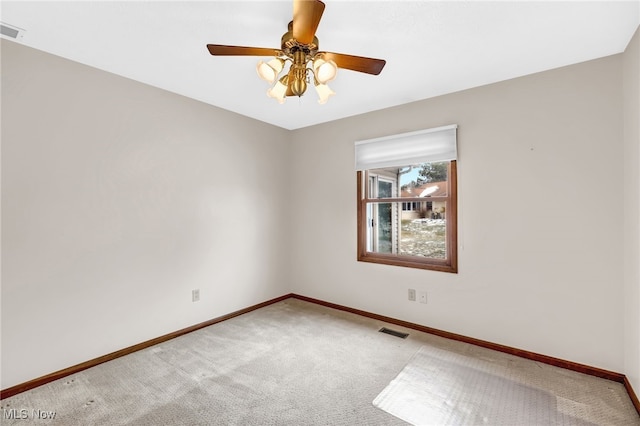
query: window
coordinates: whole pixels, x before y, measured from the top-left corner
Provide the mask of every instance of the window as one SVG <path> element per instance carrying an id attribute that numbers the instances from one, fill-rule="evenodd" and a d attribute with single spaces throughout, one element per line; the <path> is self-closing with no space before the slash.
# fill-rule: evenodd
<path id="1" fill-rule="evenodd" d="M 356 165 L 358 184 L 358 260 L 363 261 L 457 273 L 457 168 L 456 125 L 376 139 L 356 142 Z"/>

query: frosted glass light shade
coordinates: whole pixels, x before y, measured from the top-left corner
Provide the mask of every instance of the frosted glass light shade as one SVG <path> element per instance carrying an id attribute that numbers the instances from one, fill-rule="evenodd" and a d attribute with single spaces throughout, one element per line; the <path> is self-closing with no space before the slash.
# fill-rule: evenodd
<path id="1" fill-rule="evenodd" d="M 288 81 L 288 76 L 283 76 L 274 86 L 274 87 L 268 90 L 267 93 L 268 96 L 277 100 L 280 104 L 284 104 Z"/>
<path id="2" fill-rule="evenodd" d="M 258 74 L 260 78 L 270 83 L 272 83 L 276 81 L 278 74 L 282 71 L 284 64 L 284 60 L 277 58 L 275 58 L 265 63 L 264 61 L 259 61 L 256 68 Z"/>
<path id="3" fill-rule="evenodd" d="M 329 97 L 335 95 L 335 92 L 329 88 L 329 86 L 325 84 L 316 84 L 315 87 L 317 93 L 319 97 L 318 103 L 320 104 L 324 104 L 328 101 Z"/>
<path id="4" fill-rule="evenodd" d="M 313 67 L 316 79 L 319 83 L 324 84 L 332 80 L 336 77 L 337 71 L 337 66 L 335 62 L 331 60 L 327 61 L 321 58 L 316 58 L 313 63 Z"/>

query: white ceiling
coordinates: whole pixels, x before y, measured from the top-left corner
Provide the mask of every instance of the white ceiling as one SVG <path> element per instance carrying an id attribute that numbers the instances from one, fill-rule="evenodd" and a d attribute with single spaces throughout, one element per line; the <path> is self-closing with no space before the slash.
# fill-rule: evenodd
<path id="1" fill-rule="evenodd" d="M 258 78 L 255 69 L 258 57 L 213 57 L 206 50 L 206 43 L 278 48 L 292 14 L 291 1 L 216 1 L 174 2 L 159 1 L 97 2 L 83 1 L 61 2 L 1 1 L 0 18 L 3 23 L 24 29 L 19 43 L 195 99 L 288 129 L 294 129 L 495 82 L 623 52 L 640 22 L 640 1 L 498 2 L 472 1 L 351 1 L 325 0 L 326 8 L 317 32 L 321 50 L 385 59 L 387 63 L 379 77 L 342 69 L 330 85 L 338 94 L 321 106 L 312 88 L 300 99 L 291 97 L 283 106 L 266 96 L 267 84 Z"/>

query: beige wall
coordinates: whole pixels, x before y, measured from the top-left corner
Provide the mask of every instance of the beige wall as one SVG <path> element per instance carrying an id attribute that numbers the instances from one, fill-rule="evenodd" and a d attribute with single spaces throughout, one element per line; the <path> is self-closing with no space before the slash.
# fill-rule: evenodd
<path id="1" fill-rule="evenodd" d="M 640 388 L 638 318 L 640 275 L 637 265 L 639 233 L 638 122 L 637 33 L 627 53 L 291 132 L 2 40 L 2 389 L 291 291 L 469 336 L 629 374 L 636 390 Z M 353 141 L 455 123 L 459 125 L 459 275 L 356 262 L 356 196 Z M 407 288 L 428 291 L 428 305 L 407 301 Z M 607 217 L 595 222 L 593 208 L 612 205 Z M 191 303 L 191 289 L 200 288 L 202 301 Z"/>
<path id="2" fill-rule="evenodd" d="M 621 54 L 610 57 L 294 131 L 292 147 L 292 192 L 297 210 L 293 223 L 292 287 L 294 292 L 348 306 L 494 342 L 615 371 L 623 371 L 622 198 L 622 117 Z M 367 263 L 356 261 L 356 185 L 353 141 L 458 123 L 459 221 L 459 275 Z M 407 301 L 408 288 L 429 292 L 427 305 Z M 609 206 L 606 216 L 594 221 L 594 208 Z"/>
<path id="3" fill-rule="evenodd" d="M 284 130 L 151 87 L 3 40 L 2 52 L 2 389 L 146 340 L 288 293 L 287 226 L 287 171 L 290 135 Z M 191 303 L 191 289 L 200 288 L 201 301 Z"/>
<path id="4" fill-rule="evenodd" d="M 625 291 L 624 295 L 625 307 L 625 365 L 623 370 L 631 382 L 636 393 L 640 395 L 640 171 L 640 30 L 637 30 L 631 42 L 624 53 L 623 67 L 624 111 L 624 214 L 624 244 L 625 256 L 624 275 Z"/>

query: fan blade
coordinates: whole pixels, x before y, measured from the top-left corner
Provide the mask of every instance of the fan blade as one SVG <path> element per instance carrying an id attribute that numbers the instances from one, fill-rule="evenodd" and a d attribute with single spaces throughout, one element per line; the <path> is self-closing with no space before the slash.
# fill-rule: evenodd
<path id="1" fill-rule="evenodd" d="M 237 46 L 220 45 L 212 44 L 207 44 L 207 47 L 211 55 L 238 56 L 279 56 L 280 51 L 276 49 L 270 48 L 247 47 Z"/>
<path id="2" fill-rule="evenodd" d="M 381 72 L 387 61 L 381 59 L 377 59 L 343 54 L 327 52 L 319 52 L 318 55 L 322 54 L 324 60 L 333 60 L 339 68 L 342 68 L 370 74 L 377 75 Z"/>
<path id="3" fill-rule="evenodd" d="M 322 16 L 325 7 L 324 3 L 318 0 L 294 0 L 293 5 L 293 25 L 292 30 L 293 36 L 300 44 L 308 44 L 312 43 L 318 26 Z"/>

